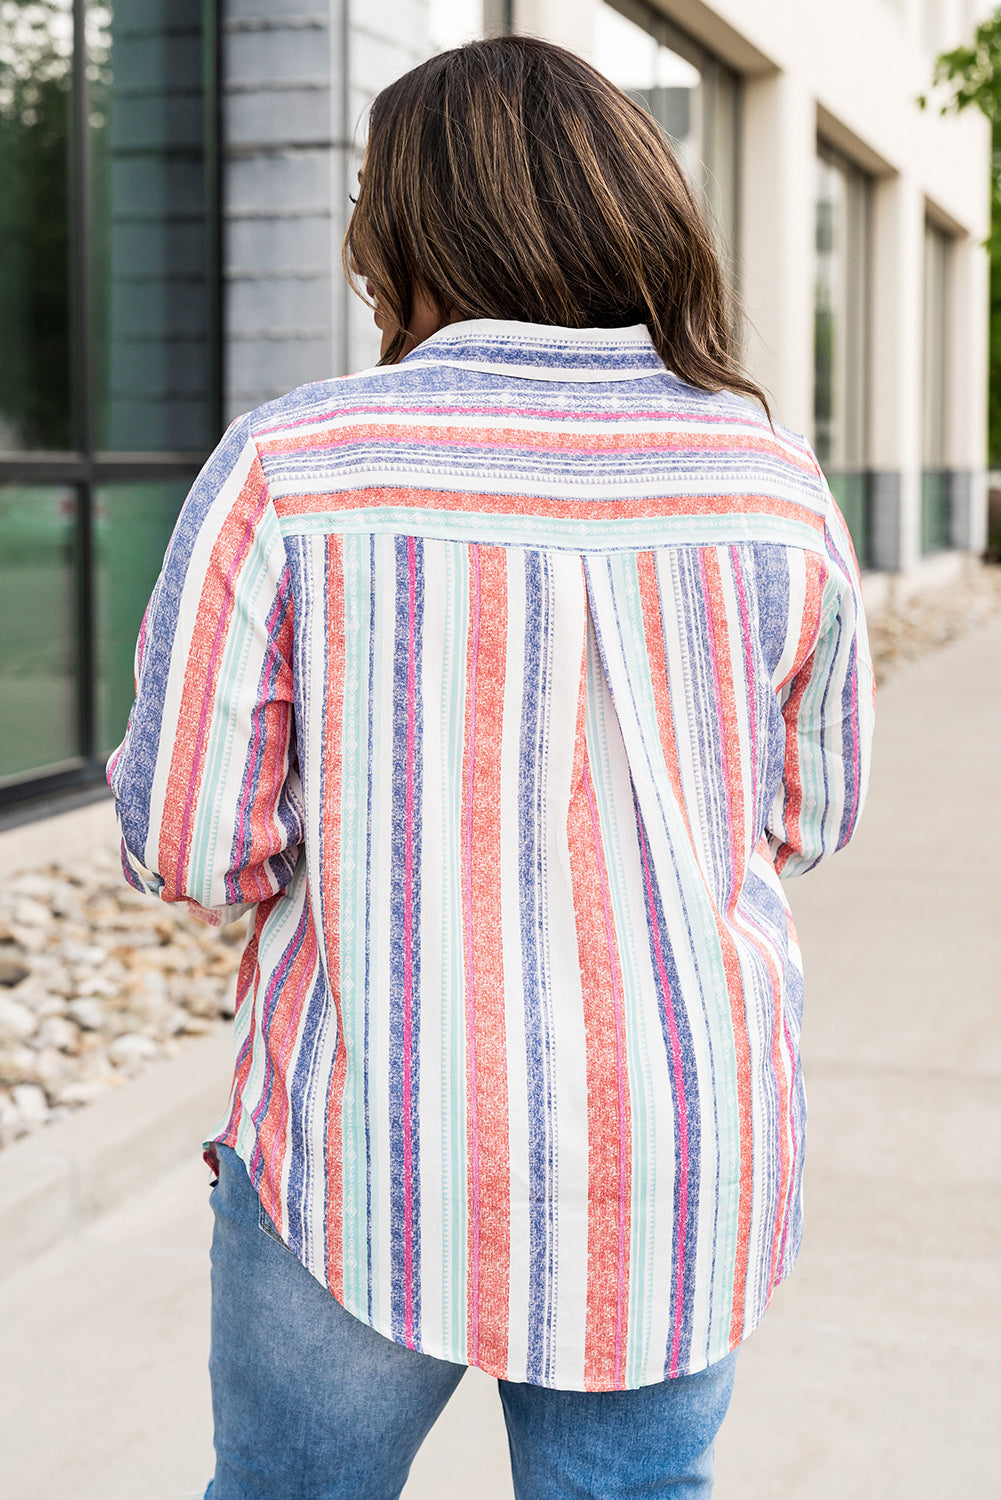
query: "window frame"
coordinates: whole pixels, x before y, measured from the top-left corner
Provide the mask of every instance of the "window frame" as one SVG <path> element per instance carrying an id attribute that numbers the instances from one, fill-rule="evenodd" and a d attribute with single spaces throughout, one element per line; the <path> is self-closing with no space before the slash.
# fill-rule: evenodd
<path id="1" fill-rule="evenodd" d="M 874 221 L 875 180 L 872 173 L 818 132 L 814 158 L 818 170 L 822 163 L 843 175 L 847 194 L 855 195 L 860 208 L 855 225 L 848 225 L 845 250 L 845 281 L 851 292 L 854 279 L 854 294 L 845 299 L 855 313 L 845 331 L 849 349 L 845 391 L 858 393 L 852 405 L 847 404 L 844 416 L 846 456 L 840 460 L 818 453 L 818 459 L 832 490 L 850 520 L 857 513 L 855 525 L 850 528 L 861 568 L 872 566 L 873 549 L 872 440 L 872 367 L 875 252 Z M 813 433 L 814 446 L 820 448 L 817 429 L 817 387 L 818 363 L 817 322 L 820 273 L 816 229 L 820 200 L 819 191 L 814 198 L 815 238 L 814 242 Z M 836 364 L 832 359 L 832 387 Z"/>
<path id="2" fill-rule="evenodd" d="M 87 9 L 93 0 L 72 0 L 73 38 L 69 173 L 72 186 L 69 209 L 71 299 L 68 355 L 71 365 L 72 428 L 77 448 L 68 452 L 48 451 L 0 452 L 0 485 L 63 484 L 76 492 L 75 578 L 77 754 L 52 773 L 28 770 L 5 779 L 0 786 L 0 814 L 21 804 L 95 788 L 104 782 L 104 761 L 97 740 L 97 619 L 94 493 L 98 486 L 111 481 L 194 480 L 211 449 L 202 450 L 103 452 L 94 447 L 94 389 L 97 342 L 93 289 L 94 242 L 93 159 L 86 35 Z M 221 141 L 221 6 L 218 0 L 201 0 L 204 152 L 204 206 L 207 242 L 206 260 L 209 428 L 219 434 L 223 429 L 223 375 Z"/>
<path id="3" fill-rule="evenodd" d="M 949 399 L 952 376 L 951 346 L 953 289 L 956 237 L 925 205 L 922 246 L 922 425 L 920 550 L 923 557 L 953 547 L 953 515 L 954 469 L 950 462 L 951 446 Z M 938 356 L 938 379 L 933 383 L 932 370 Z"/>

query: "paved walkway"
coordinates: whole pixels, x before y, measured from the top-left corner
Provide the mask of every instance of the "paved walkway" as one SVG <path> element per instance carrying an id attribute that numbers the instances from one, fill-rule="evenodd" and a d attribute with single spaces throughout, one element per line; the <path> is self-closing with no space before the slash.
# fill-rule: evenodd
<path id="1" fill-rule="evenodd" d="M 857 844 L 824 870 L 791 887 L 809 970 L 805 1050 L 811 1117 L 807 1186 L 807 1236 L 799 1267 L 741 1356 L 734 1404 L 720 1440 L 716 1500 L 997 1500 L 1001 1495 L 1001 1430 L 996 1417 L 1001 1377 L 1001 1129 L 1001 620 L 904 672 L 885 689 L 871 801 Z M 151 1186 L 137 1184 L 136 1199 L 0 1283 L 0 1413 L 5 1491 L 21 1500 L 172 1500 L 199 1495 L 211 1464 L 206 1360 L 208 1211 L 201 1163 L 193 1162 Z M 510 1500 L 502 1426 L 492 1382 L 471 1371 L 422 1450 L 404 1500 Z"/>

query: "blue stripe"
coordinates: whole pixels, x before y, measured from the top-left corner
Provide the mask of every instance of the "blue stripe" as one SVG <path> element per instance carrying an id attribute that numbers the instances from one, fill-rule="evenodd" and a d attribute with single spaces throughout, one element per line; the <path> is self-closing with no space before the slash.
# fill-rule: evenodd
<path id="1" fill-rule="evenodd" d="M 541 893 L 545 890 L 546 798 L 548 741 L 546 705 L 548 696 L 550 581 L 550 563 L 540 554 L 532 551 L 525 556 L 525 636 L 519 754 L 519 885 L 528 1105 L 529 1195 L 529 1314 L 528 1379 L 536 1383 L 547 1383 L 554 1353 L 556 1223 L 554 1087 L 552 1072 L 551 999 L 548 988 L 546 913 Z"/>
<path id="2" fill-rule="evenodd" d="M 681 993 L 680 981 L 660 893 L 660 886 L 638 800 L 635 804 L 638 840 L 649 861 L 650 888 L 646 893 L 646 910 L 654 975 L 659 984 L 658 953 L 667 975 L 668 989 L 660 992 L 662 1032 L 669 1065 L 675 1117 L 676 1184 L 680 1179 L 682 1102 L 676 1088 L 673 1064 L 673 1048 L 668 1019 L 669 1008 L 677 1028 L 684 1093 L 684 1113 L 688 1135 L 688 1169 L 685 1237 L 680 1239 L 677 1188 L 672 1229 L 671 1306 L 673 1314 L 678 1265 L 684 1268 L 679 1367 L 685 1368 L 690 1357 L 694 1314 L 701 1152 L 701 1118 L 697 1068 L 691 1028 Z M 665 1379 L 670 1375 L 670 1353 L 677 1326 L 672 1317 L 665 1357 Z"/>
<path id="3" fill-rule="evenodd" d="M 419 1042 L 420 940 L 420 804 L 422 715 L 420 685 L 421 616 L 423 608 L 423 549 L 413 540 L 400 536 L 394 543 L 396 571 L 393 683 L 390 903 L 389 1091 L 391 1164 L 390 1173 L 392 1296 L 393 1335 L 403 1339 L 405 1323 L 405 1214 L 408 1203 L 411 1209 L 413 1267 L 414 1327 L 419 1348 L 420 1299 Z M 405 924 L 408 916 L 405 874 L 408 835 L 406 801 L 408 738 L 412 735 L 415 746 L 413 844 L 413 886 L 410 913 L 412 936 L 410 956 L 414 1001 L 410 1011 L 411 1041 L 409 1056 L 403 1055 L 407 1004 L 405 989 Z M 410 1067 L 409 1125 L 412 1153 L 409 1182 L 404 1163 L 404 1066 Z M 408 704 L 408 676 L 413 665 L 416 682 L 415 722 L 410 729 Z M 411 608 L 408 555 L 412 546 L 415 557 L 415 597 Z M 414 656 L 411 662 L 409 636 L 414 629 Z"/>

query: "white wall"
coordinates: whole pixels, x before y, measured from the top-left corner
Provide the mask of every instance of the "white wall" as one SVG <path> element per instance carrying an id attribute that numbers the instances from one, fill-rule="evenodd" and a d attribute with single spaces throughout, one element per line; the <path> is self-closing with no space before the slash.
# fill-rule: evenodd
<path id="1" fill-rule="evenodd" d="M 905 569 L 918 564 L 922 409 L 921 374 L 923 227 L 926 211 L 952 232 L 949 464 L 983 473 L 986 446 L 987 258 L 981 244 L 989 232 L 990 127 L 977 111 L 943 118 L 935 107 L 920 111 L 916 97 L 929 91 L 935 54 L 970 38 L 977 19 L 991 9 L 983 0 L 841 0 L 836 7 L 819 0 L 649 0 L 653 6 L 731 64 L 745 79 L 741 231 L 748 366 L 773 396 L 778 417 L 799 432 L 811 433 L 813 396 L 813 267 L 815 144 L 818 132 L 875 177 L 869 462 L 900 492 L 899 543 L 883 538 Z M 587 53 L 595 0 L 516 0 L 517 24 Z M 983 545 L 983 485 L 975 478 L 969 545 Z"/>

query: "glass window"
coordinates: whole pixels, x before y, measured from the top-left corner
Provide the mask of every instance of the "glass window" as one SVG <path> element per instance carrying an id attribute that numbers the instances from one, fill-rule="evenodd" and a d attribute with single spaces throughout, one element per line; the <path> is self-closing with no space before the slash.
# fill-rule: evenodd
<path id="1" fill-rule="evenodd" d="M 738 76 L 643 5 L 630 0 L 603 1 L 597 8 L 595 54 L 605 75 L 652 113 L 670 136 L 689 181 L 701 192 L 717 235 L 720 250 L 733 272 L 737 267 L 738 231 L 738 142 L 740 94 Z"/>
<path id="2" fill-rule="evenodd" d="M 0 806 L 52 791 L 103 781 L 103 758 L 121 736 L 132 693 L 132 652 L 138 625 L 181 500 L 219 431 L 218 216 L 213 84 L 216 74 L 217 0 L 0 0 Z"/>
<path id="3" fill-rule="evenodd" d="M 75 577 L 77 518 L 76 490 L 71 486 L 0 486 L 0 717 L 0 786 L 27 775 L 56 771 L 75 761 L 79 751 L 76 668 L 77 612 Z"/>
<path id="4" fill-rule="evenodd" d="M 951 241 L 949 234 L 930 221 L 926 221 L 924 240 L 923 372 L 923 409 L 922 550 L 928 552 L 948 547 L 951 540 L 951 476 L 947 466 L 947 424 L 946 419 L 948 282 Z"/>
<path id="5" fill-rule="evenodd" d="M 73 34 L 72 0 L 33 0 L 32 5 L 0 4 L 0 326 L 4 353 L 0 362 L 0 451 L 67 450 L 74 447 L 69 353 L 71 317 L 69 162 L 71 130 Z"/>
<path id="6" fill-rule="evenodd" d="M 88 8 L 89 106 L 93 148 L 94 422 L 94 446 L 101 451 L 200 451 L 210 444 L 212 373 L 201 0 L 116 0 Z"/>
<path id="7" fill-rule="evenodd" d="M 868 397 L 868 367 L 871 179 L 860 168 L 822 146 L 817 157 L 814 325 L 814 444 L 819 460 L 851 530 L 856 550 L 863 565 L 869 560 Z"/>
<path id="8" fill-rule="evenodd" d="M 94 534 L 96 605 L 97 750 L 100 757 L 106 756 L 122 739 L 134 694 L 134 648 L 145 607 L 158 575 L 169 538 L 189 485 L 187 480 L 121 482 L 98 487 L 94 492 Z"/>

